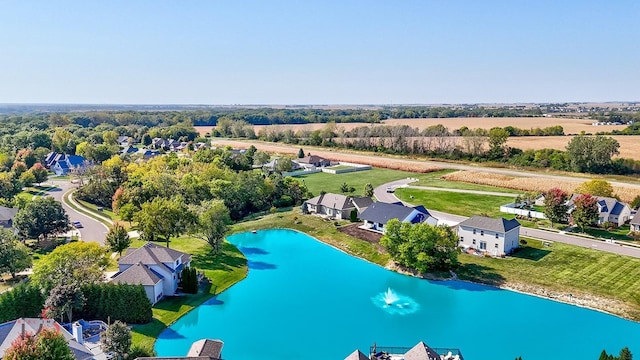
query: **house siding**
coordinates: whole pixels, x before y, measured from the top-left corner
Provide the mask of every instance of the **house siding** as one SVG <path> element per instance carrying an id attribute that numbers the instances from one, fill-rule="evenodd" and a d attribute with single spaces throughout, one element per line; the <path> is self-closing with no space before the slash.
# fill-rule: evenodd
<path id="1" fill-rule="evenodd" d="M 518 247 L 519 237 L 519 227 L 514 228 L 506 233 L 496 232 L 475 228 L 476 232 L 475 234 L 473 233 L 474 227 L 459 226 L 458 228 L 459 246 L 478 250 L 494 256 L 500 256 L 511 252 Z M 485 243 L 486 247 L 482 249 L 481 243 Z M 473 243 L 475 239 L 475 244 Z"/>

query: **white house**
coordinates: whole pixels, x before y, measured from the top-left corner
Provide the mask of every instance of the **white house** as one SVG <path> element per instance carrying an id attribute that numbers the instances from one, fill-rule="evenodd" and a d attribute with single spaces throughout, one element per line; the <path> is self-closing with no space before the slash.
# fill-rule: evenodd
<path id="1" fill-rule="evenodd" d="M 460 246 L 466 249 L 474 249 L 495 256 L 499 256 L 510 253 L 519 246 L 519 235 L 520 223 L 514 219 L 509 220 L 502 218 L 493 218 L 481 216 L 474 216 L 458 224 L 458 234 Z"/>
<path id="2" fill-rule="evenodd" d="M 363 211 L 359 216 L 364 222 L 363 228 L 377 232 L 385 233 L 385 226 L 388 221 L 392 219 L 397 219 L 402 222 L 417 223 L 427 223 L 436 226 L 439 220 L 435 218 L 422 206 L 413 207 L 408 207 L 401 204 L 378 202 L 374 202 Z"/>
<path id="3" fill-rule="evenodd" d="M 164 295 L 174 295 L 177 290 L 181 272 L 184 267 L 190 266 L 191 259 L 191 255 L 176 250 L 150 243 L 146 243 L 145 245 L 139 248 L 129 248 L 124 256 L 118 261 L 119 267 L 119 272 L 112 277 L 112 282 L 116 283 L 135 284 L 143 285 L 148 297 L 152 304 L 157 303 Z"/>
<path id="4" fill-rule="evenodd" d="M 614 198 L 606 197 L 597 197 L 597 205 L 599 214 L 598 217 L 597 225 L 601 225 L 606 222 L 610 222 L 616 224 L 616 226 L 623 226 L 631 217 L 631 209 L 628 204 L 621 202 Z M 574 194 L 568 202 L 568 212 L 571 213 L 575 208 L 574 200 L 582 194 Z"/>
<path id="5" fill-rule="evenodd" d="M 630 231 L 640 232 L 640 214 L 636 214 L 630 222 Z"/>
<path id="6" fill-rule="evenodd" d="M 351 213 L 353 211 L 358 211 L 358 209 L 369 206 L 373 201 L 367 197 L 354 197 L 331 193 L 325 193 L 304 202 L 303 209 L 312 214 L 331 217 L 337 219 L 350 219 Z"/>

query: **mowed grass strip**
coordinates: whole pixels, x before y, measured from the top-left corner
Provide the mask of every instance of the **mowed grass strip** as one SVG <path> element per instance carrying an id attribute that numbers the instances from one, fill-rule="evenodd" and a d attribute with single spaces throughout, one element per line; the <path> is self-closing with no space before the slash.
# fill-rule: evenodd
<path id="1" fill-rule="evenodd" d="M 156 339 L 165 328 L 196 307 L 246 277 L 248 268 L 246 258 L 237 248 L 229 243 L 225 242 L 219 255 L 212 255 L 210 245 L 201 239 L 189 237 L 182 237 L 171 240 L 169 247 L 192 255 L 192 265 L 199 271 L 204 271 L 206 277 L 210 279 L 211 284 L 202 289 L 196 294 L 188 294 L 178 297 L 165 298 L 153 307 L 153 320 L 147 324 L 132 326 L 133 344 L 152 350 Z M 144 245 L 143 241 L 137 240 L 132 243 L 133 248 Z"/>
<path id="2" fill-rule="evenodd" d="M 512 256 L 502 259 L 489 258 L 463 254 L 459 258 L 461 265 L 457 272 L 460 279 L 475 281 L 498 285 L 505 282 L 536 285 L 555 291 L 579 294 L 589 294 L 621 300 L 637 311 L 636 320 L 640 317 L 640 280 L 640 259 L 554 242 L 550 247 L 543 247 L 541 241 L 526 238 L 528 245 Z"/>
<path id="3" fill-rule="evenodd" d="M 429 209 L 445 212 L 458 215 L 469 216 L 484 214 L 491 217 L 497 217 L 507 215 L 499 211 L 500 206 L 513 201 L 512 199 L 501 196 L 484 195 L 441 191 L 424 190 L 407 188 L 398 188 L 395 192 L 396 196 L 402 200 L 417 205 L 422 205 Z"/>

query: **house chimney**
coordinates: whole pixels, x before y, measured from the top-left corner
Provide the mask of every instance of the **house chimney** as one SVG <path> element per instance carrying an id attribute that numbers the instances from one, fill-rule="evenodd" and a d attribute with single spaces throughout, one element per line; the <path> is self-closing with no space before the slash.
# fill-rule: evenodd
<path id="1" fill-rule="evenodd" d="M 83 336 L 83 332 L 82 325 L 78 322 L 74 322 L 72 325 L 72 334 L 74 338 L 78 343 L 83 344 L 84 341 Z"/>

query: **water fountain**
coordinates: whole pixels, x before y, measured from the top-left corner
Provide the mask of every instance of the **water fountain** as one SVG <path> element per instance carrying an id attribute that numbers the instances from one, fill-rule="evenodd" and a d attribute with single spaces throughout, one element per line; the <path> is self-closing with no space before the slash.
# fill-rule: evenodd
<path id="1" fill-rule="evenodd" d="M 384 300 L 387 306 L 388 305 L 389 306 L 393 305 L 393 303 L 399 300 L 399 298 L 389 287 L 388 289 L 384 295 Z"/>
<path id="2" fill-rule="evenodd" d="M 380 293 L 372 298 L 373 303 L 378 307 L 382 308 L 387 313 L 395 315 L 406 315 L 418 311 L 420 306 L 410 297 L 395 292 L 389 287 L 385 292 Z"/>

